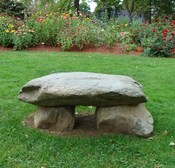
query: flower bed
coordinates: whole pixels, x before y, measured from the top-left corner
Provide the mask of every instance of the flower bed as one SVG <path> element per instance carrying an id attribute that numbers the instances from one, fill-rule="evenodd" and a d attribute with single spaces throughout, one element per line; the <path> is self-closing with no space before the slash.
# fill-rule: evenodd
<path id="1" fill-rule="evenodd" d="M 23 21 L 18 18 L 15 18 L 7 16 L 0 16 L 0 45 L 6 47 L 14 47 L 15 50 L 22 50 L 26 48 L 43 44 L 51 46 L 59 47 L 63 50 L 70 50 L 71 48 L 78 47 L 80 50 L 86 46 L 101 46 L 106 45 L 110 47 L 117 43 L 121 43 L 127 46 L 126 49 L 127 51 L 136 50 L 137 46 L 141 46 L 143 49 L 143 54 L 152 56 L 152 55 L 168 57 L 175 55 L 175 20 L 160 19 L 156 19 L 152 24 L 144 23 L 141 24 L 133 21 L 132 23 L 122 22 L 116 20 L 110 20 L 107 22 L 103 22 L 97 19 L 93 18 L 71 16 L 70 14 L 62 13 L 64 14 L 39 12 L 31 16 Z"/>

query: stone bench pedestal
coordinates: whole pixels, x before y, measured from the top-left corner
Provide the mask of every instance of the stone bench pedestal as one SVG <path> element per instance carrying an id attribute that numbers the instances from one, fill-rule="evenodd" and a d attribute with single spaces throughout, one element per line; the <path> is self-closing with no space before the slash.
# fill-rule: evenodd
<path id="1" fill-rule="evenodd" d="M 36 128 L 53 128 L 58 131 L 68 131 L 72 130 L 74 125 L 75 119 L 74 115 L 75 107 L 73 106 L 68 106 L 66 107 L 38 107 L 38 109 L 36 113 L 35 112 L 34 120 L 34 124 Z"/>
<path id="2" fill-rule="evenodd" d="M 130 77 L 126 76 L 101 74 L 84 72 L 72 72 L 70 73 L 59 73 L 53 74 L 39 78 L 34 79 L 25 84 L 22 88 L 19 94 L 18 98 L 23 101 L 29 103 L 36 105 L 39 107 L 34 118 L 34 123 L 37 128 L 45 128 L 52 127 L 59 131 L 63 131 L 72 130 L 74 126 L 75 119 L 74 115 L 75 111 L 75 106 L 79 105 L 86 106 L 96 106 L 96 122 L 97 128 L 93 129 L 103 129 L 104 131 L 120 133 L 132 134 L 147 137 L 153 132 L 153 119 L 150 113 L 145 108 L 144 104 L 147 100 L 142 90 L 142 85 Z"/>
<path id="3" fill-rule="evenodd" d="M 149 137 L 153 130 L 153 119 L 150 113 L 146 109 L 144 104 L 138 104 L 140 105 L 132 106 L 125 106 L 105 107 L 99 107 L 96 109 L 97 129 L 101 129 L 108 132 L 114 132 L 119 133 L 132 134 L 144 137 Z"/>
<path id="4" fill-rule="evenodd" d="M 121 133 L 128 134 L 132 134 L 144 137 L 149 137 L 153 130 L 153 119 L 150 113 L 146 109 L 144 104 L 138 104 L 140 105 L 132 106 L 126 106 L 104 107 L 97 107 L 96 110 L 96 125 L 97 127 L 93 129 L 103 130 L 105 132 Z M 57 132 L 64 131 L 70 131 L 73 129 L 75 121 L 75 107 L 73 106 L 68 106 L 66 107 L 39 107 L 34 117 L 34 123 L 36 128 L 54 128 L 52 129 L 59 131 Z"/>

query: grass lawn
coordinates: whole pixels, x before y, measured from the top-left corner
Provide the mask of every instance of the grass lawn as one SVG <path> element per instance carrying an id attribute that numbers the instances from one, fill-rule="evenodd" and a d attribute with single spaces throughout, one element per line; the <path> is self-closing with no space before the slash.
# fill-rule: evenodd
<path id="1" fill-rule="evenodd" d="M 0 168 L 81 168 L 146 168 L 174 168 L 175 162 L 175 146 L 170 146 L 169 142 L 175 142 L 175 59 L 154 58 L 135 56 L 113 55 L 81 53 L 32 52 L 25 51 L 19 52 L 8 51 L 10 52 L 0 52 Z M 132 77 L 143 85 L 144 92 L 148 97 L 147 107 L 152 114 L 155 121 L 154 126 L 154 134 L 152 140 L 138 137 L 122 135 L 116 135 L 93 137 L 62 137 L 50 135 L 31 128 L 23 126 L 22 121 L 34 111 L 37 107 L 18 101 L 17 96 L 20 89 L 26 82 L 34 78 L 57 72 L 68 72 L 70 71 L 82 71 L 112 74 L 128 75 Z M 164 137 L 163 133 L 167 129 L 168 135 Z"/>

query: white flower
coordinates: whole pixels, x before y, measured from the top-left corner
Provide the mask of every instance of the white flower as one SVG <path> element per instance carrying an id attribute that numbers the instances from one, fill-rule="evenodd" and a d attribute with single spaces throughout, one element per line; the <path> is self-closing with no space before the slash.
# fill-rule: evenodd
<path id="1" fill-rule="evenodd" d="M 170 142 L 169 146 L 170 145 L 171 146 L 175 146 L 175 143 L 174 142 Z"/>

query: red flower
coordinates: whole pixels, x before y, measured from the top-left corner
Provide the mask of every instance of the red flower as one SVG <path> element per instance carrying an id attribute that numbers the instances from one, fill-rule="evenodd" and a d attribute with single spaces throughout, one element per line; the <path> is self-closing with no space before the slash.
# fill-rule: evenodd
<path id="1" fill-rule="evenodd" d="M 169 31 L 165 29 L 161 31 L 164 33 L 167 33 Z"/>
<path id="2" fill-rule="evenodd" d="M 172 24 L 175 24 L 175 20 L 172 20 Z"/>
<path id="3" fill-rule="evenodd" d="M 166 37 L 164 37 L 163 40 L 166 40 Z"/>
<path id="4" fill-rule="evenodd" d="M 167 35 L 168 34 L 164 33 L 163 36 L 166 37 Z"/>
<path id="5" fill-rule="evenodd" d="M 153 28 L 153 32 L 156 32 L 157 31 L 156 28 Z"/>
<path id="6" fill-rule="evenodd" d="M 158 46 L 157 51 L 160 51 L 161 49 L 161 47 L 159 47 Z"/>
<path id="7" fill-rule="evenodd" d="M 152 47 L 153 46 L 149 46 L 150 50 Z"/>
<path id="8" fill-rule="evenodd" d="M 164 29 L 166 30 L 162 30 L 163 36 L 166 37 L 168 30 Z"/>
<path id="9" fill-rule="evenodd" d="M 172 48 L 171 51 L 172 54 L 175 53 L 175 48 Z"/>

